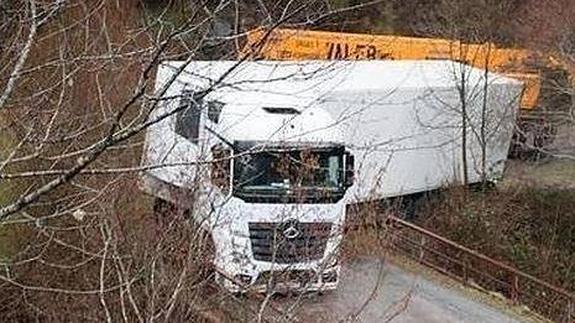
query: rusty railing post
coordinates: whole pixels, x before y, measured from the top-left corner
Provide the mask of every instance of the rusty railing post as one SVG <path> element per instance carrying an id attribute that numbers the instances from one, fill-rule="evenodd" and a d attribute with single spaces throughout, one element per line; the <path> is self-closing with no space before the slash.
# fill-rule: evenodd
<path id="1" fill-rule="evenodd" d="M 467 259 L 469 259 L 465 256 L 464 255 L 462 260 L 463 264 L 463 276 L 465 284 L 469 284 L 468 269 L 467 271 L 468 266 L 468 262 Z"/>
<path id="2" fill-rule="evenodd" d="M 512 277 L 511 287 L 510 294 L 510 299 L 514 305 L 520 304 L 519 303 L 519 277 L 515 274 L 513 274 Z"/>
<path id="3" fill-rule="evenodd" d="M 424 258 L 425 248 L 425 244 L 426 240 L 424 235 L 420 235 L 421 237 L 420 241 L 421 241 L 419 248 L 419 262 L 422 262 Z"/>
<path id="4" fill-rule="evenodd" d="M 568 298 L 567 311 L 567 318 L 566 322 L 575 322 L 575 299 L 573 298 Z"/>

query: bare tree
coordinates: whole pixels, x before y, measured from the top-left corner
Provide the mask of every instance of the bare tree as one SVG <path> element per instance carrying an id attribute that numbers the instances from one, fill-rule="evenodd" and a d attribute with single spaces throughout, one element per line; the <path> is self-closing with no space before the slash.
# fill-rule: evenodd
<path id="1" fill-rule="evenodd" d="M 227 304 L 241 315 L 253 316 L 259 313 L 251 307 L 243 308 L 234 297 L 205 297 L 205 291 L 216 288 L 204 270 L 209 262 L 210 237 L 188 221 L 186 210 L 169 210 L 166 205 L 156 205 L 157 211 L 171 214 L 157 224 L 149 215 L 153 202 L 137 190 L 137 174 L 148 167 L 167 167 L 171 165 L 141 166 L 139 161 L 144 141 L 143 131 L 177 112 L 152 117 L 158 106 L 163 104 L 166 87 L 154 89 L 155 69 L 164 60 L 183 60 L 183 66 L 175 75 L 181 74 L 190 61 L 202 59 L 238 59 L 230 73 L 251 57 L 237 57 L 236 51 L 246 30 L 260 26 L 269 27 L 314 25 L 336 13 L 354 10 L 374 2 L 357 3 L 348 7 L 331 8 L 325 1 L 170 1 L 139 1 L 19 0 L 0 3 L 0 32 L 2 43 L 0 78 L 0 124 L 2 131 L 0 158 L 0 185 L 2 192 L 0 215 L 2 245 L 13 245 L 11 249 L 0 247 L 0 295 L 2 316 L 8 320 L 53 320 L 136 321 L 214 319 L 214 308 Z M 210 87 L 198 93 L 196 99 L 209 94 L 215 86 L 225 81 L 227 73 Z"/>
<path id="2" fill-rule="evenodd" d="M 471 70 L 460 64 L 455 64 L 452 73 L 454 78 L 457 82 L 460 100 L 457 108 L 461 114 L 461 150 L 462 168 L 467 170 L 470 163 L 466 147 L 471 137 L 479 142 L 481 147 L 480 166 L 476 171 L 480 173 L 485 183 L 487 150 L 488 143 L 493 134 L 486 131 L 490 124 L 493 129 L 493 124 L 498 122 L 488 115 L 489 86 L 493 72 L 502 72 L 501 68 L 495 69 L 497 58 L 497 44 L 502 45 L 509 44 L 513 39 L 509 32 L 507 15 L 517 11 L 518 4 L 513 1 L 496 1 L 483 0 L 468 2 L 453 0 L 444 0 L 434 4 L 430 10 L 422 14 L 421 19 L 413 23 L 413 27 L 416 32 L 428 36 L 442 37 L 451 41 L 449 54 L 454 62 L 466 64 L 481 68 L 483 72 L 483 78 L 478 85 L 467 79 Z M 469 100 L 478 100 L 482 102 L 479 116 L 471 116 L 468 110 L 468 104 Z M 468 174 L 464 171 L 463 182 L 468 183 Z M 479 121 L 473 123 L 472 118 Z M 517 127 L 516 131 L 523 131 Z"/>

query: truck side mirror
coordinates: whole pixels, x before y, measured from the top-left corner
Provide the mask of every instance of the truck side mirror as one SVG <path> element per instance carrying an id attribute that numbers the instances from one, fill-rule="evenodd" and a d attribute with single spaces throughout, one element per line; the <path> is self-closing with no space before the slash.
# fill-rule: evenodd
<path id="1" fill-rule="evenodd" d="M 230 190 L 231 162 L 231 158 L 232 154 L 231 150 L 218 145 L 212 148 L 212 155 L 213 159 L 211 163 L 211 177 L 212 183 L 221 189 L 224 194 L 227 194 Z"/>
<path id="2" fill-rule="evenodd" d="M 354 183 L 355 172 L 354 174 L 355 167 L 355 159 L 353 155 L 349 152 L 345 152 L 345 170 L 344 174 L 345 176 L 344 185 L 347 187 L 351 187 Z"/>

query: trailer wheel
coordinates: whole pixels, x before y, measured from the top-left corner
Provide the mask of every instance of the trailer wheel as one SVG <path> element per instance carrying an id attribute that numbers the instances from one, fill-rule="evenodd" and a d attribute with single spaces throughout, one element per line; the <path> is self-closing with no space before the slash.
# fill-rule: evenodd
<path id="1" fill-rule="evenodd" d="M 533 158 L 536 160 L 542 159 L 548 155 L 545 151 L 553 143 L 556 137 L 557 130 L 552 124 L 546 123 L 542 123 L 537 126 L 534 136 L 533 140 L 534 154 Z"/>
<path id="2" fill-rule="evenodd" d="M 488 180 L 486 180 L 488 181 L 469 184 L 468 187 L 472 192 L 489 192 L 495 190 L 496 186 L 496 183 L 492 181 Z"/>
<path id="3" fill-rule="evenodd" d="M 556 127 L 548 120 L 541 118 L 539 119 L 526 121 L 522 121 L 518 124 L 519 129 L 514 133 L 510 150 L 509 157 L 521 160 L 529 160 L 536 161 L 545 157 L 548 157 L 546 151 L 555 140 L 557 133 Z"/>

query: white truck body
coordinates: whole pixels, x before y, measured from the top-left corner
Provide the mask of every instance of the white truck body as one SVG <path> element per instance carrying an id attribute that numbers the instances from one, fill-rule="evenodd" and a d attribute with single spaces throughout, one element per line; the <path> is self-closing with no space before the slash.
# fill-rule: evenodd
<path id="1" fill-rule="evenodd" d="M 449 61 L 266 62 L 200 61 L 183 66 L 184 62 L 166 62 L 158 68 L 156 90 L 167 89 L 162 96 L 165 100 L 151 115 L 152 119 L 167 114 L 194 104 L 195 115 L 183 122 L 181 111 L 149 127 L 147 134 L 143 163 L 151 168 L 143 175 L 142 188 L 150 194 L 192 210 L 193 218 L 211 233 L 215 247 L 215 266 L 223 273 L 262 290 L 270 280 L 270 273 L 288 272 L 275 286 L 308 290 L 331 289 L 337 287 L 339 268 L 335 259 L 345 218 L 345 204 L 427 191 L 463 181 L 462 144 L 462 100 L 466 108 L 467 165 L 468 183 L 498 179 L 502 174 L 510 142 L 522 84 L 514 80 Z M 315 179 L 306 179 L 307 186 L 276 172 L 262 173 L 281 158 L 296 159 L 301 165 L 306 151 L 311 151 L 317 168 L 301 170 Z M 350 188 L 345 166 L 353 165 L 347 150 L 355 156 L 355 182 Z M 214 164 L 220 162 L 230 175 L 216 185 Z M 261 237 L 272 238 L 288 245 L 271 247 Z M 240 290 L 237 285 L 221 278 L 221 283 L 232 291 Z M 192 94 L 207 93 L 199 103 Z M 247 177 L 253 169 L 260 170 L 252 177 Z M 305 253 L 300 245 L 313 250 Z M 194 131 L 185 128 L 191 124 Z M 297 273 L 302 279 L 288 273 Z"/>

